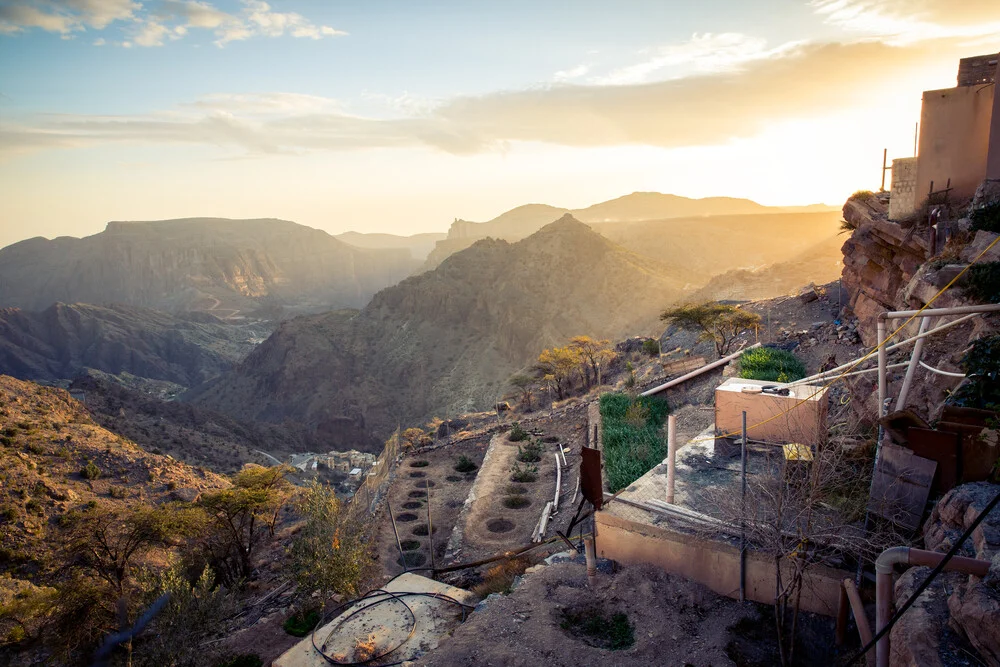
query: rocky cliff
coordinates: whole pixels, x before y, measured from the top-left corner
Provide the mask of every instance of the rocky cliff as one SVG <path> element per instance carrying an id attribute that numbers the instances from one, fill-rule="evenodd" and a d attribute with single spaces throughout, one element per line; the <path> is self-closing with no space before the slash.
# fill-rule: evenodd
<path id="1" fill-rule="evenodd" d="M 202 316 L 196 320 L 142 308 L 118 305 L 103 307 L 81 304 L 69 305 L 58 303 L 41 312 L 29 312 L 14 308 L 0 309 L 0 373 L 23 379 L 49 381 L 73 378 L 88 367 L 114 375 L 126 373 L 143 378 L 165 381 L 184 386 L 199 384 L 227 370 L 250 351 L 270 328 L 259 325 L 230 325 L 210 316 Z"/>
<path id="2" fill-rule="evenodd" d="M 197 218 L 151 222 L 111 222 L 102 233 L 81 239 L 66 237 L 54 239 L 34 238 L 0 249 L 0 305 L 40 311 L 55 302 L 120 303 L 169 311 L 209 310 L 223 318 L 267 306 L 283 306 L 316 312 L 327 308 L 364 305 L 372 294 L 408 275 L 418 264 L 407 249 L 361 249 L 343 243 L 322 231 L 275 219 L 241 220 Z"/>
<path id="3" fill-rule="evenodd" d="M 511 372 L 534 360 L 542 348 L 562 343 L 577 334 L 617 337 L 655 326 L 657 313 L 681 294 L 681 280 L 664 266 L 617 247 L 569 215 L 516 244 L 486 238 L 447 259 L 441 266 L 379 293 L 363 311 L 331 313 L 289 320 L 232 372 L 193 392 L 188 399 L 243 419 L 303 422 L 342 448 L 383 437 L 394 428 L 438 415 L 466 412 L 492 405 L 504 390 L 504 382 Z"/>

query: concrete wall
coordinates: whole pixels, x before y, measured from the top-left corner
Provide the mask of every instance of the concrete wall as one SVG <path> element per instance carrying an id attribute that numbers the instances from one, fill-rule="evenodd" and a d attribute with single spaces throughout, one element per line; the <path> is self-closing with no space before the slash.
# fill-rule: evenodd
<path id="1" fill-rule="evenodd" d="M 902 220 L 913 214 L 916 209 L 916 191 L 918 162 L 917 158 L 901 158 L 892 160 L 891 185 L 888 213 L 889 220 L 896 221 Z"/>
<path id="2" fill-rule="evenodd" d="M 978 86 L 966 86 L 924 92 L 920 126 L 918 171 L 916 189 L 918 206 L 926 201 L 929 188 L 932 181 L 936 190 L 943 189 L 949 177 L 952 185 L 951 199 L 971 197 L 986 176 L 994 101 L 995 83 Z"/>
<path id="3" fill-rule="evenodd" d="M 987 179 L 1000 180 L 1000 94 L 996 94 L 996 82 L 993 85 L 994 94 L 991 126 L 989 142 L 989 150 L 987 170 Z M 1000 83 L 1000 62 L 998 65 L 995 77 L 995 81 Z"/>
<path id="4" fill-rule="evenodd" d="M 739 549 L 719 541 L 701 539 L 659 526 L 635 522 L 602 511 L 595 514 L 596 544 L 599 556 L 623 563 L 649 563 L 669 572 L 699 582 L 719 594 L 739 599 Z M 801 601 L 802 610 L 829 616 L 836 616 L 840 596 L 840 586 L 844 578 L 854 578 L 851 572 L 815 565 L 805 570 Z M 752 552 L 747 554 L 746 596 L 749 600 L 773 605 L 775 594 L 775 565 L 773 560 Z M 783 559 L 783 581 L 787 581 L 792 574 L 790 561 Z"/>

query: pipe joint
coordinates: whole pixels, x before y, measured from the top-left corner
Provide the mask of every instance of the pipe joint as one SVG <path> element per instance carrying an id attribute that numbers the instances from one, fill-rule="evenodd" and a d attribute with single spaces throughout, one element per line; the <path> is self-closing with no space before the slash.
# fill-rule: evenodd
<path id="1" fill-rule="evenodd" d="M 894 566 L 900 564 L 908 564 L 910 548 L 903 546 L 895 546 L 887 549 L 880 554 L 875 562 L 875 570 L 878 575 L 892 574 Z"/>

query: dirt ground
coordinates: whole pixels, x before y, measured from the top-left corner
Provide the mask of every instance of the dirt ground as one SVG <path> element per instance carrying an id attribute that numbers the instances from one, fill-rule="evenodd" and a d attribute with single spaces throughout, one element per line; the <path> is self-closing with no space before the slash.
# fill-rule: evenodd
<path id="1" fill-rule="evenodd" d="M 595 591 L 586 586 L 586 566 L 574 563 L 551 565 L 526 576 L 524 583 L 508 596 L 490 599 L 484 609 L 475 612 L 442 645 L 417 663 L 429 667 L 469 665 L 516 667 L 543 665 L 557 667 L 679 665 L 770 665 L 778 663 L 770 609 L 718 596 L 702 586 L 645 565 L 630 566 L 610 575 L 600 575 Z M 634 644 L 625 650 L 611 650 L 597 647 L 563 629 L 566 613 L 585 613 L 595 607 L 608 616 L 620 612 L 626 614 L 634 630 Z M 832 621 L 815 617 L 801 618 L 802 638 L 800 664 L 836 664 L 838 656 L 828 649 L 833 634 Z"/>

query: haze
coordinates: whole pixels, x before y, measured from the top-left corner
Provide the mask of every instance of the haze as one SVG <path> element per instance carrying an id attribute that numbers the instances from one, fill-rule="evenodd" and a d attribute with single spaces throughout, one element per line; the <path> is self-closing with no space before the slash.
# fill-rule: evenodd
<path id="1" fill-rule="evenodd" d="M 837 204 L 858 187 L 878 188 L 883 147 L 893 156 L 910 155 L 922 90 L 952 86 L 958 57 L 997 50 L 1000 39 L 1000 4 L 992 0 L 865 0 L 548 3 L 387 2 L 118 0 L 0 0 L 0 247 L 31 236 L 89 235 L 109 221 L 202 216 L 283 218 L 336 233 L 351 229 L 405 234 L 445 230 L 454 217 L 483 221 L 527 201 L 574 208 L 642 189 L 698 197 L 717 195 L 746 197 L 768 205 Z"/>

